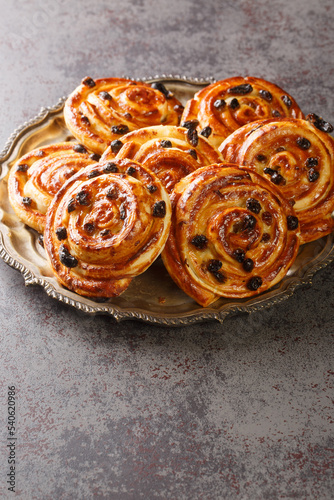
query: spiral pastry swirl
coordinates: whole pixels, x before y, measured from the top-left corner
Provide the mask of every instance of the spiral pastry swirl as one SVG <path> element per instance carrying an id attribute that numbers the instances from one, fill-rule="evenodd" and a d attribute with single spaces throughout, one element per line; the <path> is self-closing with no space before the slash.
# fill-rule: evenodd
<path id="1" fill-rule="evenodd" d="M 299 245 L 299 233 L 298 220 L 293 209 L 281 194 L 279 190 L 264 178 L 248 169 L 229 163 L 222 163 L 201 168 L 181 180 L 175 187 L 171 197 L 172 205 L 172 224 L 170 234 L 162 254 L 164 263 L 170 275 L 180 288 L 202 306 L 208 306 L 220 297 L 235 298 L 249 297 L 260 293 L 271 287 L 283 278 L 296 257 Z"/>
<path id="2" fill-rule="evenodd" d="M 64 116 L 67 127 L 78 140 L 97 153 L 102 154 L 110 144 L 116 150 L 119 146 L 119 139 L 126 133 L 147 126 L 164 124 L 169 125 L 178 125 L 184 107 L 163 84 L 159 82 L 149 84 L 122 78 L 108 78 L 94 80 L 87 76 L 67 99 L 64 108 Z"/>
<path id="3" fill-rule="evenodd" d="M 124 159 L 111 162 L 103 162 L 89 166 L 68 180 L 56 195 L 48 211 L 44 240 L 44 245 L 52 268 L 60 283 L 81 295 L 92 297 L 115 297 L 126 289 L 133 278 L 146 270 L 159 255 L 167 239 L 171 220 L 171 208 L 168 194 L 157 177 L 147 169 L 136 162 Z"/>
<path id="4" fill-rule="evenodd" d="M 303 114 L 293 97 L 276 85 L 263 79 L 252 77 L 232 77 L 212 84 L 197 92 L 193 99 L 189 100 L 184 110 L 181 120 L 181 125 L 186 124 L 197 126 L 198 133 L 204 134 L 213 145 L 218 148 L 223 140 L 240 127 L 252 121 L 281 117 L 303 118 Z"/>
<path id="5" fill-rule="evenodd" d="M 221 156 L 219 152 L 209 144 L 205 138 L 201 137 L 185 128 L 175 126 L 159 125 L 145 128 L 128 133 L 122 139 L 122 146 L 120 150 L 117 154 L 117 158 L 127 158 L 135 160 L 144 165 L 155 173 L 159 178 L 170 194 L 175 185 L 179 180 L 200 167 L 221 161 Z M 109 146 L 101 158 L 105 160 L 116 158 L 116 155 Z"/>
<path id="6" fill-rule="evenodd" d="M 81 169 L 96 162 L 100 157 L 95 154 L 90 154 L 81 144 L 67 142 L 45 146 L 34 150 L 21 157 L 11 169 L 8 181 L 8 188 L 9 200 L 17 216 L 26 224 L 41 233 L 44 231 L 46 215 L 47 210 L 55 194 L 67 180 Z"/>
<path id="7" fill-rule="evenodd" d="M 281 119 L 255 122 L 244 126 L 236 131 L 223 142 L 220 149 L 224 158 L 228 161 L 235 162 L 248 167 L 267 178 L 271 183 L 276 184 L 283 194 L 294 207 L 300 223 L 301 243 L 305 243 L 315 240 L 332 232 L 334 228 L 334 220 L 332 216 L 334 209 L 334 141 L 332 136 L 321 130 L 308 120 L 296 119 Z"/>

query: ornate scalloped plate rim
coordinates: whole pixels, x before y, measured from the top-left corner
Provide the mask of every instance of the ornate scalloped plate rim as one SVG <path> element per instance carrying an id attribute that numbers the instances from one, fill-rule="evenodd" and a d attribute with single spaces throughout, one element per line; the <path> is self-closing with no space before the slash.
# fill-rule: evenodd
<path id="1" fill-rule="evenodd" d="M 240 312 L 250 313 L 270 307 L 290 297 L 299 286 L 310 284 L 315 273 L 329 264 L 334 258 L 333 243 L 330 250 L 324 259 L 310 266 L 303 277 L 294 276 L 286 277 L 284 283 L 284 288 L 277 291 L 277 287 L 267 293 L 254 297 L 243 303 L 224 303 L 218 311 L 208 308 L 202 310 L 183 313 L 178 315 L 153 313 L 139 308 L 134 308 L 130 310 L 123 310 L 116 305 L 109 304 L 107 305 L 99 304 L 91 306 L 80 301 L 80 297 L 69 291 L 62 293 L 58 292 L 55 288 L 47 279 L 39 278 L 27 267 L 12 256 L 9 249 L 5 245 L 0 227 L 0 256 L 5 263 L 19 271 L 22 275 L 26 286 L 31 285 L 39 285 L 43 287 L 47 295 L 82 312 L 93 315 L 98 314 L 106 314 L 112 316 L 117 322 L 127 320 L 139 320 L 152 324 L 166 326 L 184 326 L 201 322 L 215 320 L 222 323 L 228 315 Z M 54 106 L 42 107 L 38 115 L 24 123 L 15 130 L 8 139 L 0 155 L 0 176 L 2 169 L 2 164 L 8 159 L 19 140 L 33 128 L 47 121 L 49 117 L 60 112 L 67 97 L 63 96 Z M 214 82 L 215 78 L 197 78 L 175 75 L 163 75 L 144 78 L 138 78 L 137 80 L 150 82 L 159 80 L 165 82 L 170 81 L 192 85 L 204 86 Z M 132 77 L 124 76 L 131 79 Z"/>

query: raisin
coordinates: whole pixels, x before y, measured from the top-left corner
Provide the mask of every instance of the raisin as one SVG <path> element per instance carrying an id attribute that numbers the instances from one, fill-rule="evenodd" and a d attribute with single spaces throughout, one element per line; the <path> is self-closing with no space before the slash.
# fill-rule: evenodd
<path id="1" fill-rule="evenodd" d="M 153 185 L 149 185 L 148 187 L 147 185 L 147 188 L 150 193 L 154 193 L 157 189 L 157 186 Z"/>
<path id="2" fill-rule="evenodd" d="M 235 98 L 234 98 L 230 101 L 229 106 L 232 110 L 233 110 L 237 109 L 240 105 L 238 100 Z"/>
<path id="3" fill-rule="evenodd" d="M 257 214 L 261 211 L 261 205 L 258 200 L 257 200 L 253 198 L 249 198 L 248 200 L 247 198 L 246 205 L 247 209 Z"/>
<path id="4" fill-rule="evenodd" d="M 267 161 L 267 157 L 266 156 L 262 154 L 258 154 L 256 157 L 256 160 L 262 163 L 266 162 Z"/>
<path id="5" fill-rule="evenodd" d="M 93 153 L 89 155 L 89 158 L 93 161 L 97 162 L 99 161 L 101 157 L 100 155 L 96 153 Z"/>
<path id="6" fill-rule="evenodd" d="M 220 271 L 214 271 L 216 272 L 212 272 L 213 276 L 215 277 L 218 282 L 223 283 L 226 281 L 226 276 Z"/>
<path id="7" fill-rule="evenodd" d="M 223 99 L 217 99 L 213 104 L 214 108 L 218 109 L 222 109 L 225 108 L 226 104 L 226 101 Z"/>
<path id="8" fill-rule="evenodd" d="M 27 164 L 20 164 L 19 166 L 18 164 L 17 171 L 21 172 L 25 172 L 29 169 L 29 165 Z"/>
<path id="9" fill-rule="evenodd" d="M 107 192 L 106 195 L 107 198 L 110 199 L 117 199 L 118 197 L 118 190 L 114 187 L 110 187 Z"/>
<path id="10" fill-rule="evenodd" d="M 324 132 L 329 133 L 333 132 L 334 129 L 333 125 L 328 122 L 327 122 L 321 118 L 321 117 L 314 113 L 313 113 L 306 115 L 306 120 L 311 122 L 315 127 Z"/>
<path id="11" fill-rule="evenodd" d="M 244 261 L 245 257 L 245 251 L 242 249 L 236 249 L 233 253 L 232 255 L 235 260 L 237 260 L 237 262 L 242 263 Z"/>
<path id="12" fill-rule="evenodd" d="M 254 267 L 254 263 L 252 259 L 248 258 L 243 261 L 243 268 L 246 272 L 250 272 L 252 271 Z"/>
<path id="13" fill-rule="evenodd" d="M 127 174 L 131 176 L 135 173 L 136 173 L 136 168 L 132 167 L 134 166 L 129 166 L 126 171 Z"/>
<path id="14" fill-rule="evenodd" d="M 129 133 L 129 128 L 128 126 L 124 124 L 119 124 L 121 125 L 115 125 L 111 127 L 112 134 L 113 133 L 114 133 L 118 135 L 122 135 L 127 133 L 128 131 Z"/>
<path id="15" fill-rule="evenodd" d="M 76 195 L 76 199 L 80 205 L 88 206 L 89 204 L 89 193 L 86 191 L 81 191 Z"/>
<path id="16" fill-rule="evenodd" d="M 90 122 L 88 117 L 84 115 L 82 115 L 81 118 L 81 122 L 87 125 L 90 125 Z"/>
<path id="17" fill-rule="evenodd" d="M 92 234 L 94 232 L 95 228 L 95 227 L 94 223 L 85 223 L 83 227 L 85 231 L 89 234 Z"/>
<path id="18" fill-rule="evenodd" d="M 247 284 L 247 288 L 252 291 L 256 291 L 261 286 L 263 282 L 260 276 L 255 276 L 251 278 L 250 279 Z"/>
<path id="19" fill-rule="evenodd" d="M 198 134 L 196 129 L 190 128 L 189 128 L 187 132 L 187 139 L 190 144 L 195 147 L 198 145 Z"/>
<path id="20" fill-rule="evenodd" d="M 274 171 L 274 172 L 271 176 L 271 182 L 272 182 L 276 185 L 280 185 L 285 184 L 285 180 L 283 176 L 276 171 Z"/>
<path id="21" fill-rule="evenodd" d="M 88 174 L 87 176 L 89 179 L 99 176 L 100 174 L 99 170 L 93 169 L 95 170 L 91 170 Z"/>
<path id="22" fill-rule="evenodd" d="M 272 116 L 277 118 L 281 117 L 281 113 L 277 110 L 272 110 Z"/>
<path id="23" fill-rule="evenodd" d="M 304 150 L 306 150 L 310 148 L 311 146 L 311 144 L 309 140 L 303 137 L 298 137 L 296 142 L 298 146 L 299 147 Z"/>
<path id="24" fill-rule="evenodd" d="M 107 162 L 103 167 L 103 172 L 106 173 L 114 173 L 118 172 L 118 168 L 116 164 L 112 162 Z"/>
<path id="25" fill-rule="evenodd" d="M 283 95 L 281 98 L 285 105 L 289 108 L 292 106 L 292 102 L 291 98 L 287 95 Z"/>
<path id="26" fill-rule="evenodd" d="M 195 149 L 191 149 L 187 151 L 189 152 L 188 153 L 196 160 L 198 159 L 196 150 Z"/>
<path id="27" fill-rule="evenodd" d="M 65 266 L 69 268 L 73 268 L 77 266 L 78 265 L 78 261 L 75 257 L 71 255 L 68 249 L 65 245 L 61 244 L 59 248 L 59 254 L 60 262 Z"/>
<path id="28" fill-rule="evenodd" d="M 308 159 L 307 157 L 306 163 L 306 167 L 309 168 L 318 166 L 318 158 L 316 157 L 309 157 Z"/>
<path id="29" fill-rule="evenodd" d="M 267 90 L 261 90 L 260 89 L 259 94 L 262 98 L 268 102 L 271 102 L 272 100 L 272 94 Z"/>
<path id="30" fill-rule="evenodd" d="M 255 226 L 257 221 L 255 217 L 251 215 L 246 215 L 242 223 L 242 231 L 249 230 L 253 229 Z"/>
<path id="31" fill-rule="evenodd" d="M 188 129 L 192 129 L 196 128 L 199 124 L 199 121 L 195 119 L 193 120 L 189 120 L 182 123 L 181 126 Z"/>
<path id="32" fill-rule="evenodd" d="M 267 211 L 262 213 L 262 219 L 265 224 L 269 226 L 271 225 L 273 221 L 273 217 L 271 213 Z"/>
<path id="33" fill-rule="evenodd" d="M 154 217 L 158 217 L 161 218 L 165 217 L 166 213 L 166 204 L 164 200 L 160 200 L 162 201 L 157 202 L 154 204 L 152 213 Z"/>
<path id="34" fill-rule="evenodd" d="M 171 98 L 173 94 L 167 89 L 163 83 L 159 82 L 155 82 L 151 84 L 151 86 L 152 88 L 157 90 L 161 92 L 166 98 L 166 99 L 170 99 Z"/>
<path id="35" fill-rule="evenodd" d="M 290 216 L 287 216 L 287 226 L 289 230 L 293 230 L 297 229 L 299 222 L 297 217 L 292 215 L 288 215 Z"/>
<path id="36" fill-rule="evenodd" d="M 314 168 L 310 168 L 310 170 L 308 172 L 308 179 L 310 182 L 314 182 L 318 179 L 320 175 L 319 171 L 315 170 Z"/>
<path id="37" fill-rule="evenodd" d="M 269 242 L 271 237 L 270 238 L 270 234 L 268 233 L 263 233 L 263 235 L 261 241 L 265 243 Z"/>
<path id="38" fill-rule="evenodd" d="M 193 245 L 198 249 L 203 249 L 207 247 L 208 240 L 206 236 L 201 234 L 197 234 L 192 238 L 191 243 Z"/>
<path id="39" fill-rule="evenodd" d="M 40 150 L 36 152 L 36 156 L 39 157 L 43 157 L 45 154 L 46 153 L 42 150 Z"/>
<path id="40" fill-rule="evenodd" d="M 106 91 L 101 91 L 100 93 L 99 91 L 99 95 L 102 99 L 106 100 L 110 100 L 108 101 L 112 100 L 112 96 Z"/>
<path id="41" fill-rule="evenodd" d="M 43 248 L 44 246 L 44 236 L 43 234 L 39 234 L 38 238 L 38 242 Z"/>
<path id="42" fill-rule="evenodd" d="M 73 146 L 73 150 L 76 152 L 84 154 L 87 154 L 87 149 L 81 144 L 76 144 Z"/>
<path id="43" fill-rule="evenodd" d="M 105 229 L 101 231 L 100 234 L 103 238 L 104 237 L 110 234 L 110 230 L 109 229 Z"/>
<path id="44" fill-rule="evenodd" d="M 211 135 L 212 131 L 212 130 L 210 126 L 205 126 L 207 127 L 204 127 L 200 133 L 203 137 L 207 138 Z"/>
<path id="45" fill-rule="evenodd" d="M 208 262 L 207 267 L 208 271 L 211 272 L 216 272 L 221 269 L 222 265 L 222 262 L 216 259 L 212 259 Z"/>
<path id="46" fill-rule="evenodd" d="M 123 220 L 126 218 L 126 208 L 123 202 L 120 206 L 119 211 L 120 215 L 120 219 Z"/>
<path id="47" fill-rule="evenodd" d="M 26 206 L 30 206 L 32 203 L 32 199 L 29 197 L 23 197 L 22 199 L 22 203 Z"/>
<path id="48" fill-rule="evenodd" d="M 76 202 L 74 198 L 71 198 L 69 201 L 68 206 L 67 204 L 67 209 L 68 213 L 70 213 L 74 211 L 76 207 Z"/>
<path id="49" fill-rule="evenodd" d="M 67 231 L 65 227 L 60 227 L 55 230 L 56 237 L 57 235 L 58 240 L 63 240 L 67 238 Z"/>
<path id="50" fill-rule="evenodd" d="M 172 146 L 172 144 L 170 140 L 168 140 L 164 139 L 160 141 L 160 146 L 164 148 L 171 148 Z"/>
<path id="51" fill-rule="evenodd" d="M 91 88 L 92 88 L 97 85 L 96 84 L 94 80 L 90 77 L 86 77 L 82 80 L 82 84 L 83 84 Z"/>
<path id="52" fill-rule="evenodd" d="M 233 87 L 229 88 L 227 91 L 228 93 L 238 95 L 245 95 L 250 93 L 253 91 L 253 87 L 250 84 L 246 83 Z"/>
<path id="53" fill-rule="evenodd" d="M 266 168 L 265 167 L 263 171 L 266 175 L 267 174 L 271 176 L 275 173 L 277 173 L 277 171 L 271 168 L 267 167 Z"/>
<path id="54" fill-rule="evenodd" d="M 115 140 L 110 143 L 110 145 L 111 151 L 116 154 L 117 153 L 118 153 L 121 148 L 122 148 L 123 144 L 120 140 Z"/>

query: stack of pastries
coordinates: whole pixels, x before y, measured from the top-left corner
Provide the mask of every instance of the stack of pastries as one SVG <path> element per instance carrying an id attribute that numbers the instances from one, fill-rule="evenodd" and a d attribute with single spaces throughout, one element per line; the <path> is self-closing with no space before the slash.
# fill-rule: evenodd
<path id="1" fill-rule="evenodd" d="M 293 97 L 273 83 L 254 77 L 233 77 L 210 84 L 195 94 L 184 106 L 162 82 L 150 84 L 123 78 L 93 79 L 86 76 L 64 104 L 64 120 L 74 140 L 35 149 L 22 156 L 10 170 L 8 182 L 9 199 L 17 216 L 26 224 L 43 235 L 46 255 L 54 274 L 63 286 L 81 295 L 93 298 L 111 298 L 119 295 L 161 255 L 165 267 L 176 284 L 201 306 L 207 307 L 221 297 L 237 299 L 258 295 L 278 283 L 292 266 L 300 246 L 329 234 L 334 228 L 334 143 L 331 125 L 313 112 L 305 116 Z"/>

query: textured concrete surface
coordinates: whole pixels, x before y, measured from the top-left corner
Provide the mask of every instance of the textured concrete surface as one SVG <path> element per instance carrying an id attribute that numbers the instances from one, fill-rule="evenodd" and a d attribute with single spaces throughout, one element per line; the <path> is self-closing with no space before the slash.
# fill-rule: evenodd
<path id="1" fill-rule="evenodd" d="M 110 318 L 85 316 L 51 299 L 38 287 L 24 287 L 21 275 L 0 260 L 0 440 L 0 498 L 41 499 L 214 499 L 333 499 L 334 477 L 333 347 L 334 333 L 334 263 L 314 275 L 313 284 L 299 288 L 290 299 L 261 312 L 231 316 L 221 325 L 212 323 L 174 329 L 156 327 L 137 322 L 117 323 Z M 214 0 L 133 0 L 93 2 L 56 0 L 18 0 L 14 3 L 0 0 L 0 112 L 0 147 L 16 127 L 39 112 L 40 107 L 53 104 L 63 95 L 68 94 L 83 76 L 109 76 L 128 75 L 134 78 L 165 73 L 218 78 L 250 74 L 272 80 L 294 95 L 305 113 L 313 111 L 334 123 L 334 6 L 331 0 L 218 1 Z M 17 393 L 16 493 L 8 492 L 7 385 L 15 385 Z"/>

